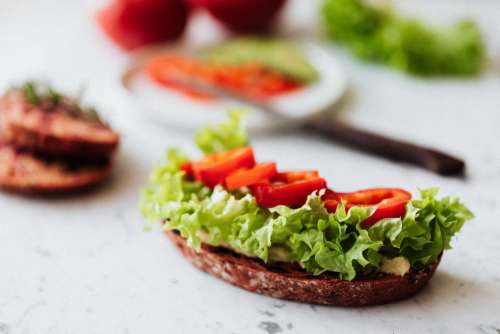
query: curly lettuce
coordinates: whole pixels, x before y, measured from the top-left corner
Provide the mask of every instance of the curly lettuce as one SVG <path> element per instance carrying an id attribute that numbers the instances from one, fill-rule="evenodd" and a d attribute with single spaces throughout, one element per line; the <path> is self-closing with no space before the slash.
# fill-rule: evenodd
<path id="1" fill-rule="evenodd" d="M 209 154 L 227 150 L 234 148 L 248 146 L 249 140 L 243 120 L 247 112 L 240 110 L 231 110 L 227 113 L 229 118 L 228 121 L 219 124 L 213 127 L 204 128 L 198 131 L 195 135 L 195 141 L 199 149 L 205 154 Z"/>
<path id="2" fill-rule="evenodd" d="M 163 221 L 166 229 L 177 230 L 192 248 L 199 249 L 202 243 L 225 247 L 247 256 L 257 258 L 267 263 L 277 261 L 295 263 L 314 275 L 329 272 L 337 273 L 341 279 L 349 280 L 381 271 L 385 259 L 405 258 L 413 269 L 418 269 L 437 260 L 443 251 L 450 248 L 451 239 L 473 215 L 456 197 L 437 198 L 438 189 L 421 190 L 419 199 L 414 199 L 407 204 L 405 217 L 383 219 L 367 229 L 361 228 L 361 223 L 374 212 L 374 207 L 351 207 L 348 211 L 341 202 L 334 213 L 328 213 L 321 198 L 323 190 L 310 194 L 305 204 L 299 208 L 280 206 L 267 209 L 259 206 L 252 194 L 244 189 L 229 191 L 220 186 L 210 189 L 198 182 L 187 179 L 181 165 L 189 159 L 180 150 L 172 149 L 167 152 L 166 162 L 157 166 L 151 174 L 148 185 L 143 191 L 140 203 L 141 213 L 151 222 Z M 196 141 L 202 153 L 211 153 L 247 145 L 249 140 L 241 121 L 242 113 L 232 111 L 228 122 L 211 129 L 202 130 L 196 134 Z"/>
<path id="3" fill-rule="evenodd" d="M 391 8 L 370 6 L 365 0 L 325 0 L 322 9 L 322 14 L 325 30 L 331 39 L 344 45 L 361 59 L 383 63 L 400 70 L 411 74 L 423 76 L 439 76 L 444 75 L 467 76 L 477 75 L 481 70 L 485 62 L 485 48 L 481 35 L 475 23 L 469 20 L 463 20 L 449 27 L 430 27 L 418 21 L 401 17 L 395 14 Z"/>
<path id="4" fill-rule="evenodd" d="M 186 239 L 189 245 L 199 250 L 202 243 L 226 247 L 250 257 L 258 258 L 265 262 L 284 261 L 298 264 L 306 270 L 316 275 L 326 272 L 338 273 L 340 278 L 349 280 L 378 271 L 382 264 L 382 259 L 403 256 L 411 263 L 412 268 L 419 268 L 435 261 L 444 249 L 449 249 L 451 239 L 473 215 L 457 198 L 449 197 L 438 199 L 436 189 L 421 190 L 421 198 L 408 202 L 406 214 L 403 218 L 383 219 L 368 229 L 363 229 L 359 224 L 373 212 L 372 207 L 354 207 L 347 211 L 343 205 L 339 205 L 335 213 L 328 213 L 321 200 L 321 193 L 312 193 L 302 207 L 294 209 L 284 206 L 267 209 L 259 206 L 252 195 L 242 191 L 230 192 L 219 186 L 211 190 L 198 183 L 186 180 L 179 166 L 186 158 L 177 151 L 170 151 L 168 163 L 157 167 L 152 174 L 149 186 L 144 190 L 141 202 L 141 210 L 144 216 L 152 221 L 166 221 L 165 228 L 176 230 Z"/>

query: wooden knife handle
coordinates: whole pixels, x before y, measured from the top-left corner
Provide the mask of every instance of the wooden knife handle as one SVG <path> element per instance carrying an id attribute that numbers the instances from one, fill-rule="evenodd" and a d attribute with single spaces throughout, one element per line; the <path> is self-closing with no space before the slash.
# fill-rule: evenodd
<path id="1" fill-rule="evenodd" d="M 436 150 L 377 134 L 345 124 L 340 121 L 325 121 L 318 120 L 307 124 L 306 127 L 314 130 L 333 139 L 353 147 L 375 155 L 383 157 L 390 160 L 411 163 L 442 175 L 453 176 L 463 175 L 465 168 L 465 162 L 460 159 Z"/>

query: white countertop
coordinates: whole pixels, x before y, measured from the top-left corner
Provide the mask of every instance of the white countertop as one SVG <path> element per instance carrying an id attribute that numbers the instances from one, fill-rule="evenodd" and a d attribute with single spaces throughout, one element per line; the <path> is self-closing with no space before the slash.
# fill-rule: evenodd
<path id="1" fill-rule="evenodd" d="M 82 81 L 88 85 L 88 97 L 124 136 L 112 181 L 100 190 L 82 196 L 55 200 L 32 199 L 0 193 L 0 334 L 43 333 L 239 333 L 500 333 L 500 82 L 499 75 L 500 53 L 500 4 L 495 0 L 406 1 L 403 9 L 438 21 L 469 14 L 479 19 L 490 46 L 490 54 L 497 57 L 488 71 L 478 80 L 417 80 L 379 67 L 360 64 L 334 48 L 349 73 L 352 92 L 346 117 L 359 125 L 448 150 L 465 158 L 468 164 L 467 179 L 444 178 L 413 167 L 389 162 L 365 155 L 304 134 L 290 132 L 254 138 L 254 144 L 261 160 L 274 159 L 285 168 L 318 168 L 338 190 L 375 186 L 400 186 L 416 192 L 418 187 L 439 186 L 444 194 L 459 194 L 477 215 L 453 242 L 454 249 L 446 254 L 436 276 L 422 293 L 409 300 L 385 306 L 347 309 L 304 305 L 272 299 L 240 290 L 197 270 L 184 260 L 160 232 L 142 232 L 144 221 L 137 210 L 138 192 L 153 164 L 162 158 L 165 147 L 178 145 L 194 151 L 189 133 L 161 128 L 137 117 L 141 110 L 133 110 L 118 87 L 117 78 L 126 61 L 125 56 L 104 40 L 91 20 L 88 4 L 77 1 L 35 0 L 0 1 L 0 85 L 1 89 L 20 78 L 45 76 L 62 87 L 75 90 Z M 296 0 L 290 11 L 290 22 L 307 23 L 312 10 L 303 6 L 310 2 Z"/>

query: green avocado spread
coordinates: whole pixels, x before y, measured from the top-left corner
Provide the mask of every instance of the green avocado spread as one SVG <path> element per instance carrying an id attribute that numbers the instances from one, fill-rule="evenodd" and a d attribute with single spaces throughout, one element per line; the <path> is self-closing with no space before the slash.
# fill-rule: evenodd
<path id="1" fill-rule="evenodd" d="M 295 81 L 306 84 L 314 82 L 318 80 L 319 76 L 316 70 L 310 63 L 299 46 L 291 42 L 283 40 L 274 39 L 252 38 L 248 37 L 227 41 L 222 43 L 205 49 L 202 54 L 202 58 L 210 63 L 228 65 L 235 65 L 255 63 L 260 64 L 281 74 Z"/>

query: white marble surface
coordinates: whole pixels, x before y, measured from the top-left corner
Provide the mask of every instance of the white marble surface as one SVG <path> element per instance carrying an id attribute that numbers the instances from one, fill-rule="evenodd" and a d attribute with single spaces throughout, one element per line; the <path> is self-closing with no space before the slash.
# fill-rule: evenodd
<path id="1" fill-rule="evenodd" d="M 255 138 L 254 143 L 261 159 L 273 159 L 290 168 L 318 168 L 337 188 L 348 189 L 370 186 L 393 185 L 415 190 L 419 187 L 440 186 L 444 194 L 459 194 L 477 215 L 454 242 L 455 249 L 447 253 L 437 274 L 427 289 L 413 299 L 387 306 L 353 309 L 309 306 L 275 300 L 239 290 L 192 268 L 158 231 L 150 233 L 142 232 L 143 220 L 137 210 L 138 190 L 155 161 L 161 159 L 166 146 L 178 145 L 193 150 L 189 134 L 169 129 L 162 129 L 133 116 L 127 101 L 117 87 L 117 77 L 126 60 L 124 55 L 104 41 L 92 22 L 88 4 L 77 1 L 36 0 L 0 1 L 0 87 L 6 87 L 13 79 L 42 74 L 67 89 L 75 89 L 82 81 L 88 84 L 88 96 L 124 135 L 112 182 L 98 191 L 87 195 L 56 200 L 30 199 L 0 193 L 0 334 L 41 333 L 270 333 L 500 333 L 500 159 L 500 84 L 498 65 L 500 57 L 500 4 L 495 0 L 400 1 L 403 10 L 438 21 L 446 21 L 459 15 L 469 14 L 479 19 L 490 46 L 490 54 L 497 57 L 488 71 L 479 79 L 421 81 L 369 65 L 362 65 L 336 50 L 350 75 L 352 94 L 346 110 L 351 121 L 399 136 L 446 149 L 464 157 L 468 163 L 468 177 L 464 180 L 440 177 L 410 166 L 395 164 L 357 153 L 305 134 L 291 132 Z M 313 16 L 303 0 L 296 0 L 289 13 L 292 23 L 307 24 Z"/>

